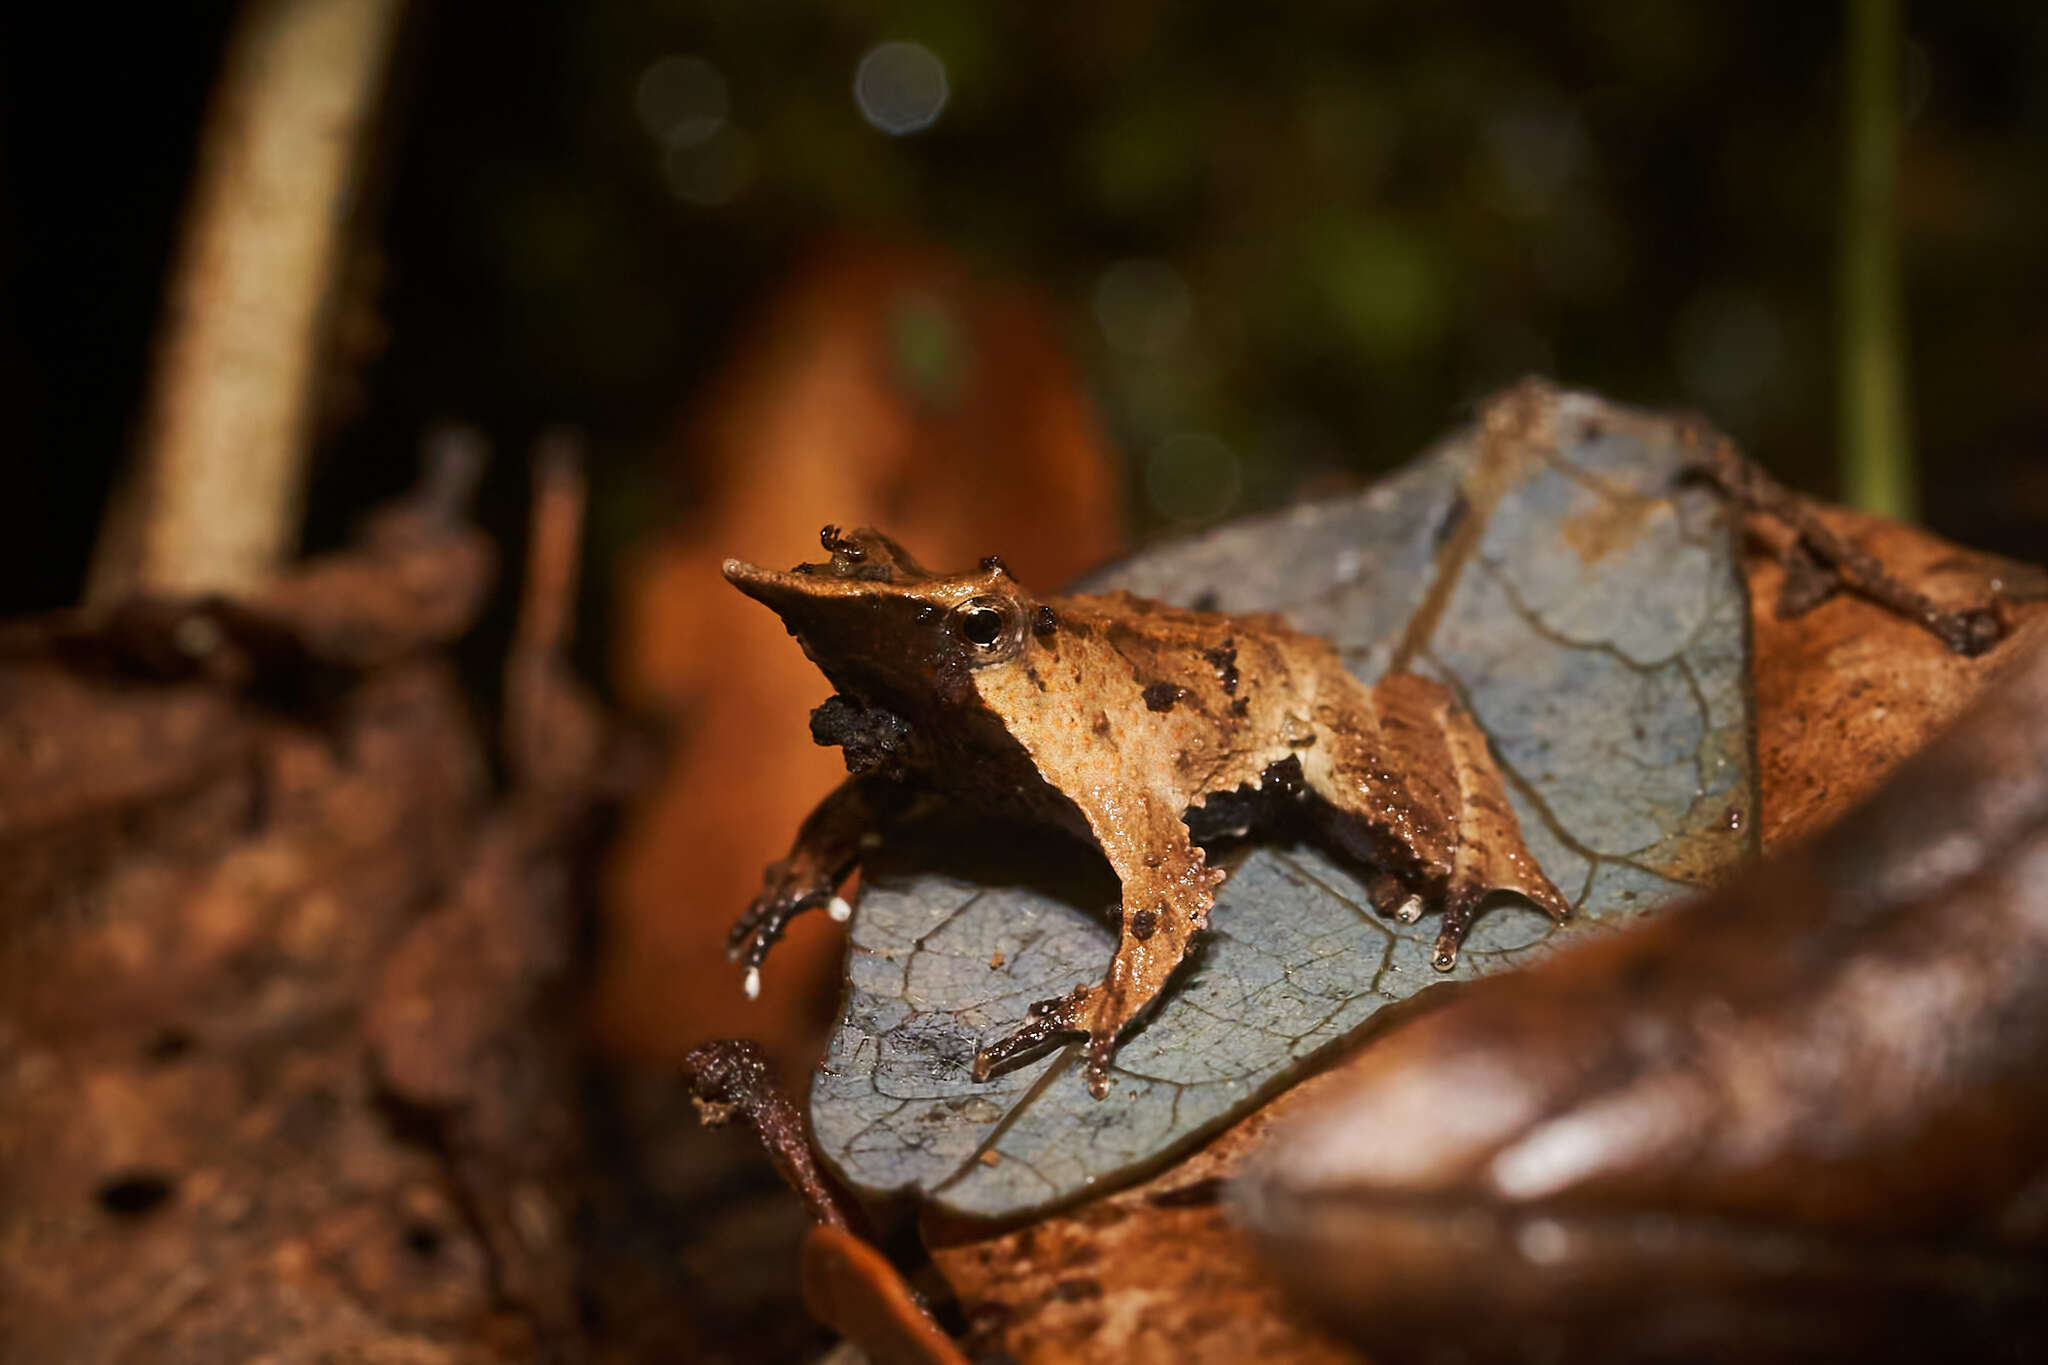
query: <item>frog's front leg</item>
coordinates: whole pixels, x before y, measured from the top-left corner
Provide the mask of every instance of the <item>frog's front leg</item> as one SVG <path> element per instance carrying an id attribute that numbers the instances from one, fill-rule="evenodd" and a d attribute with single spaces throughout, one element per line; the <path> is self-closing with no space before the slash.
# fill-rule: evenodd
<path id="1" fill-rule="evenodd" d="M 1150 1009 L 1204 927 L 1222 872 L 1207 868 L 1203 852 L 1193 844 L 1178 812 L 1163 814 L 1174 802 L 1139 800 L 1136 819 L 1128 819 L 1121 808 L 1100 813 L 1084 810 L 1123 886 L 1119 946 L 1103 981 L 1033 1005 L 1025 1024 L 977 1053 L 972 1072 L 978 1081 L 1012 1068 L 1061 1036 L 1087 1034 L 1086 1081 L 1092 1097 L 1103 1099 L 1109 1090 L 1109 1068 L 1123 1033 Z"/>
<path id="2" fill-rule="evenodd" d="M 883 830 L 901 816 L 910 801 L 900 785 L 875 773 L 851 777 L 827 795 L 801 824 L 789 854 L 766 868 L 761 892 L 731 928 L 727 940 L 727 957 L 745 964 L 744 991 L 750 999 L 759 996 L 760 968 L 772 946 L 783 935 L 790 920 L 807 909 L 825 905 L 834 921 L 846 921 L 852 910 L 837 892 L 866 852 L 878 844 Z"/>

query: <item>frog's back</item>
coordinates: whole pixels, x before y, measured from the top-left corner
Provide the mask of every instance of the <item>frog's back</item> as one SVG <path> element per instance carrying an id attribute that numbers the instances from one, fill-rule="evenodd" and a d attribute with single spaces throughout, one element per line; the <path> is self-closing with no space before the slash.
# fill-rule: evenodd
<path id="1" fill-rule="evenodd" d="M 992 714 L 1000 714 L 1048 782 L 1073 796 L 1085 789 L 1143 789 L 1148 800 L 1177 812 L 1220 792 L 1258 786 L 1268 768 L 1314 741 L 1314 718 L 1320 711 L 1357 704 L 1365 695 L 1325 640 L 1295 631 L 1277 618 L 1195 611 L 1116 592 L 1050 601 L 1056 623 L 1015 662 L 976 674 L 976 687 Z"/>
<path id="2" fill-rule="evenodd" d="M 1058 601 L 1057 608 L 1081 631 L 1095 634 L 1120 654 L 1143 685 L 1165 684 L 1179 690 L 1179 698 L 1224 720 L 1270 727 L 1281 718 L 1262 714 L 1275 708 L 1304 714 L 1320 700 L 1363 691 L 1327 639 L 1299 631 L 1277 613 L 1228 613 L 1177 607 L 1119 590 Z M 1155 704 L 1164 692 L 1155 686 Z"/>
<path id="3" fill-rule="evenodd" d="M 1253 634 L 1320 644 L 1320 638 L 1300 633 L 1276 612 L 1232 613 L 1177 606 L 1119 589 L 1051 600 L 1061 615 L 1129 635 L 1146 637 L 1162 646 L 1191 645 L 1205 641 L 1213 643 L 1230 636 Z"/>

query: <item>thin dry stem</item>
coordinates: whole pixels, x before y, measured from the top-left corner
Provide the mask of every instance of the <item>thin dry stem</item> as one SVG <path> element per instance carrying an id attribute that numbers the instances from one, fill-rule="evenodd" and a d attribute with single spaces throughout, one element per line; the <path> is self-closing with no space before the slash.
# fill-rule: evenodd
<path id="1" fill-rule="evenodd" d="M 199 165 L 178 260 L 171 277 L 142 444 L 128 482 L 110 507 L 87 594 L 95 602 L 115 601 L 134 592 L 250 592 L 264 585 L 292 550 L 296 536 L 318 358 L 361 169 L 404 0 L 249 0 L 231 44 L 200 147 Z"/>

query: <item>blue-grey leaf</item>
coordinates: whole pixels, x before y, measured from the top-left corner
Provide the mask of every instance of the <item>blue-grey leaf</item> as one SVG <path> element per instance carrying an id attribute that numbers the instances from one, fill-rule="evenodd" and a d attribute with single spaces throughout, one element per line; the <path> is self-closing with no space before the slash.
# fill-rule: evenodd
<path id="1" fill-rule="evenodd" d="M 1562 927 L 1518 902 L 1487 911 L 1449 980 L 1482 976 L 1639 913 L 1712 876 L 1749 850 L 1753 820 L 1745 594 L 1730 513 L 1711 490 L 1683 482 L 1685 428 L 1673 421 L 1531 386 L 1490 404 L 1484 421 L 1366 492 L 1240 522 L 1141 554 L 1084 584 L 1235 611 L 1275 610 L 1338 643 L 1354 672 L 1369 680 L 1394 665 L 1427 672 L 1452 686 L 1492 740 L 1528 846 L 1577 911 Z M 1013 1218 L 1130 1180 L 1253 1106 L 1387 1006 L 1447 977 L 1429 967 L 1434 915 L 1407 926 L 1376 914 L 1353 872 L 1309 843 L 1258 840 L 1231 855 L 1206 944 L 1144 1028 L 1123 1042 L 1108 1099 L 1090 1099 L 1071 1048 L 985 1084 L 968 1077 L 975 1049 L 1017 1025 L 1031 1002 L 1101 978 L 1115 944 L 1104 913 L 1117 902 L 1117 884 L 1098 855 L 1044 836 L 939 825 L 895 844 L 870 866 L 852 932 L 847 1006 L 812 1092 L 811 1117 L 820 1150 L 852 1188 L 873 1194 L 913 1191 L 958 1215 Z"/>

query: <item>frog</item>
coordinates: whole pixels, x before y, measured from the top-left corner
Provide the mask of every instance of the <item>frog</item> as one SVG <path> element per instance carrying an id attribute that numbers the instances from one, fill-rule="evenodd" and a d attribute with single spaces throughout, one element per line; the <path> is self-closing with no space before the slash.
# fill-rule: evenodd
<path id="1" fill-rule="evenodd" d="M 797 914 L 819 906 L 843 922 L 852 912 L 839 890 L 894 823 L 937 800 L 995 818 L 1059 827 L 1100 850 L 1120 883 L 1116 947 L 1102 979 L 1028 1006 L 1023 1021 L 976 1052 L 970 1072 L 983 1082 L 1075 1037 L 1085 1040 L 1084 1080 L 1095 1099 L 1106 1096 L 1117 1046 L 1154 1008 L 1204 932 L 1225 869 L 1211 864 L 1206 844 L 1251 830 L 1290 809 L 1359 872 L 1375 911 L 1412 925 L 1428 910 L 1442 916 L 1429 960 L 1448 973 L 1482 908 L 1515 896 L 1562 922 L 1573 912 L 1526 844 L 1485 733 L 1444 682 L 1408 670 L 1360 680 L 1326 639 L 1294 629 L 1280 616 L 1182 608 L 1122 591 L 1037 596 L 992 555 L 966 573 L 930 573 L 881 530 L 825 527 L 819 539 L 829 558 L 781 572 L 729 558 L 722 573 L 733 586 L 773 610 L 835 691 L 810 717 L 814 740 L 841 748 L 849 776 L 802 821 L 788 856 L 767 868 L 761 893 L 732 926 L 727 945 L 753 998 L 769 951 Z"/>

